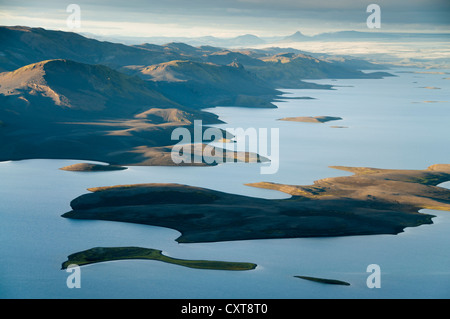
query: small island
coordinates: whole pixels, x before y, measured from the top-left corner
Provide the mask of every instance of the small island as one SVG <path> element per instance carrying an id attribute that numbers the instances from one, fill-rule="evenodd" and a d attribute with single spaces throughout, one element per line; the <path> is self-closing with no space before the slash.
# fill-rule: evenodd
<path id="1" fill-rule="evenodd" d="M 313 117 L 287 117 L 279 119 L 279 120 L 286 121 L 303 122 L 308 123 L 325 123 L 331 121 L 342 120 L 342 118 L 340 117 L 326 116 L 317 116 Z"/>
<path id="2" fill-rule="evenodd" d="M 113 165 L 96 164 L 88 163 L 79 163 L 67 166 L 66 166 L 59 169 L 67 171 L 88 172 L 93 172 L 110 171 L 125 170 L 128 168 L 123 166 Z"/>
<path id="3" fill-rule="evenodd" d="M 419 88 L 432 89 L 441 89 L 441 88 L 433 86 L 424 86 L 426 87 L 421 87 Z"/>
<path id="4" fill-rule="evenodd" d="M 229 262 L 219 261 L 195 260 L 177 259 L 163 255 L 161 250 L 138 247 L 97 247 L 72 254 L 68 256 L 68 260 L 62 263 L 62 269 L 66 269 L 69 265 L 74 264 L 81 266 L 101 262 L 122 260 L 139 259 L 154 260 L 178 265 L 190 268 L 217 270 L 225 270 L 238 271 L 255 269 L 257 265 L 252 263 L 242 262 Z"/>
<path id="5" fill-rule="evenodd" d="M 295 276 L 293 277 L 298 278 L 310 281 L 321 283 L 325 284 L 338 285 L 350 286 L 350 283 L 343 281 L 331 279 L 321 278 L 305 276 Z"/>

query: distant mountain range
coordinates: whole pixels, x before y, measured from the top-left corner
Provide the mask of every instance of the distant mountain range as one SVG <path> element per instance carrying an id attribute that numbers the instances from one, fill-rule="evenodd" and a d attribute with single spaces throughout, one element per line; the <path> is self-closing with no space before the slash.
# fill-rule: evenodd
<path id="1" fill-rule="evenodd" d="M 344 31 L 330 32 L 309 36 L 304 34 L 299 31 L 287 36 L 281 36 L 261 37 L 250 34 L 241 35 L 236 37 L 222 38 L 212 36 L 192 37 L 135 37 L 131 36 L 127 37 L 119 36 L 102 37 L 97 35 L 86 33 L 84 35 L 102 40 L 118 42 L 131 45 L 144 43 L 165 44 L 172 42 L 181 42 L 195 46 L 207 45 L 230 48 L 254 47 L 257 46 L 274 45 L 284 43 L 288 43 L 308 41 L 350 41 L 354 40 L 367 41 L 409 41 L 413 40 L 418 41 L 450 41 L 450 33 L 430 33 L 384 32 L 378 30 L 369 32 L 359 31 Z"/>
<path id="2" fill-rule="evenodd" d="M 196 47 L 183 43 L 128 45 L 92 39 L 74 33 L 17 26 L 19 27 L 0 27 L 0 114 L 0 160 L 32 158 L 80 158 L 124 165 L 174 165 L 170 157 L 171 147 L 178 142 L 171 140 L 171 133 L 175 127 L 183 126 L 192 131 L 194 119 L 202 120 L 204 124 L 221 123 L 216 115 L 203 111 L 204 108 L 216 106 L 241 106 L 258 108 L 275 107 L 272 103 L 281 93 L 277 88 L 330 88 L 301 80 L 325 78 L 380 78 L 391 74 L 377 72 L 369 73 L 361 72 L 360 69 L 376 69 L 380 67 L 362 60 L 329 57 L 313 57 L 300 51 L 275 48 L 260 50 L 233 50 L 204 45 Z M 255 37 L 245 36 L 240 41 L 255 41 Z"/>

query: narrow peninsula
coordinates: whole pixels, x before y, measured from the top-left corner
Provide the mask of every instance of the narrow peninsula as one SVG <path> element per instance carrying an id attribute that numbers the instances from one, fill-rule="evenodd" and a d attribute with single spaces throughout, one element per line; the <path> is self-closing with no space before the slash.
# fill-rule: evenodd
<path id="1" fill-rule="evenodd" d="M 68 260 L 62 263 L 62 269 L 66 269 L 71 264 L 75 264 L 79 266 L 101 262 L 123 260 L 137 259 L 154 260 L 173 264 L 190 268 L 217 270 L 227 270 L 238 271 L 255 269 L 257 265 L 252 263 L 242 262 L 227 262 L 221 261 L 193 260 L 179 259 L 166 256 L 159 250 L 149 248 L 135 247 L 96 247 L 90 249 L 72 254 L 68 256 Z"/>

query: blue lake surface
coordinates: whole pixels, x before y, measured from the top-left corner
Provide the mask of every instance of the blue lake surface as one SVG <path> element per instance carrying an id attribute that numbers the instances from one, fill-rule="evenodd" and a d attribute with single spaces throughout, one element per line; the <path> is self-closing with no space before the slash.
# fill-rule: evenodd
<path id="1" fill-rule="evenodd" d="M 398 235 L 354 236 L 349 237 L 261 240 L 192 244 L 179 244 L 174 240 L 180 235 L 177 231 L 165 228 L 114 222 L 73 220 L 62 218 L 62 214 L 70 210 L 70 201 L 90 187 L 154 182 L 187 184 L 256 197 L 287 198 L 285 193 L 248 187 L 245 183 L 267 181 L 291 184 L 309 184 L 320 178 L 349 175 L 350 173 L 329 168 L 334 165 L 405 169 L 423 169 L 435 163 L 450 163 L 450 82 L 448 74 L 414 73 L 417 69 L 389 70 L 397 76 L 378 80 L 322 80 L 313 82 L 336 85 L 335 90 L 283 90 L 287 96 L 307 96 L 315 99 L 276 101 L 277 109 L 257 109 L 222 107 L 209 109 L 227 123 L 216 126 L 223 128 L 278 128 L 280 135 L 279 171 L 274 175 L 260 175 L 260 167 L 268 164 L 248 164 L 228 163 L 213 167 L 131 167 L 126 171 L 84 173 L 63 171 L 58 168 L 84 160 L 29 160 L 0 163 L 0 298 L 450 298 L 450 212 L 423 210 L 436 216 L 433 224 L 410 228 Z M 81 289 L 69 289 L 65 283 L 69 273 L 60 269 L 69 254 L 98 246 L 137 246 L 160 249 L 169 256 L 180 258 L 254 262 L 259 266 L 253 271 L 235 272 L 191 269 L 154 261 L 119 261 L 95 264 L 81 268 Z M 278 121 L 282 117 L 321 116 L 341 116 L 342 120 L 319 124 Z M 331 286 L 297 279 L 296 274 L 348 281 L 352 286 Z M 381 271 L 381 288 L 367 288 L 368 264 L 379 264 Z"/>

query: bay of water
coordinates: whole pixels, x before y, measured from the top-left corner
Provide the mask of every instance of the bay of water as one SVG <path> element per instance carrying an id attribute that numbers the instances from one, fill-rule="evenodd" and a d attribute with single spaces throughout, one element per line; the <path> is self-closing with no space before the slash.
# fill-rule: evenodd
<path id="1" fill-rule="evenodd" d="M 291 184 L 309 184 L 320 178 L 350 174 L 328 167 L 334 165 L 408 169 L 423 169 L 432 164 L 450 162 L 449 144 L 450 96 L 448 74 L 408 73 L 401 72 L 391 70 L 396 77 L 374 80 L 323 80 L 314 82 L 336 85 L 335 90 L 283 90 L 287 96 L 307 96 L 315 99 L 276 101 L 277 109 L 256 109 L 224 107 L 210 109 L 226 122 L 220 128 L 279 128 L 280 136 L 279 171 L 272 175 L 260 175 L 260 167 L 268 164 L 225 164 L 213 167 L 131 167 L 125 171 L 89 173 L 61 171 L 57 169 L 83 160 L 50 160 L 41 159 L 0 163 L 0 298 L 446 298 L 450 297 L 450 218 L 448 212 L 422 210 L 436 216 L 433 224 L 410 228 L 398 235 L 354 236 L 349 237 L 261 240 L 192 244 L 179 244 L 174 241 L 180 235 L 177 231 L 165 228 L 114 222 L 70 220 L 60 216 L 70 209 L 70 201 L 85 192 L 88 187 L 154 182 L 187 184 L 256 197 L 287 198 L 287 194 L 244 186 L 250 182 L 268 181 Z M 255 270 L 242 272 L 199 270 L 152 261 L 122 261 L 94 264 L 81 268 L 81 289 L 69 289 L 65 283 L 69 273 L 59 269 L 69 254 L 98 246 L 136 246 L 160 249 L 169 256 L 180 258 L 255 262 L 258 266 Z M 340 116 L 343 120 L 320 124 L 277 121 L 285 116 Z M 381 288 L 369 289 L 366 284 L 368 264 L 378 264 L 381 269 Z M 331 286 L 297 279 L 294 275 L 301 275 L 335 279 L 349 282 L 352 286 Z M 346 128 L 331 128 L 334 124 Z"/>

